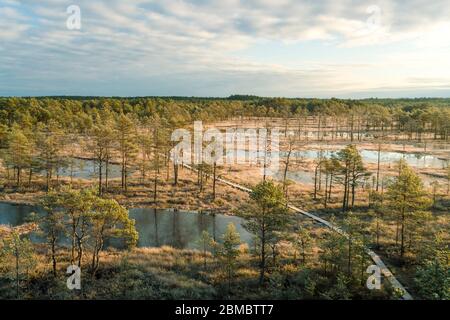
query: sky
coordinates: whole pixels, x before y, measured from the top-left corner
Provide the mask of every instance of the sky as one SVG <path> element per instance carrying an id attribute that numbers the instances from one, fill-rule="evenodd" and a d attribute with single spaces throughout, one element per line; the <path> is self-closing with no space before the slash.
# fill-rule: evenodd
<path id="1" fill-rule="evenodd" d="M 270 97 L 364 98 L 377 97 L 450 97 L 450 1 L 434 0 L 370 0 L 216 0 L 69 0 L 0 0 L 0 96 L 35 96 L 58 95 L 101 96 L 193 96 L 224 97 L 234 94 L 249 94 Z"/>

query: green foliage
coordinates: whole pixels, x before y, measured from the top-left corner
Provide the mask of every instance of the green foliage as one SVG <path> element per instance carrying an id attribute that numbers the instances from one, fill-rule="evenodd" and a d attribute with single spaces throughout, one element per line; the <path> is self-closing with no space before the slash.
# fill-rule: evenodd
<path id="1" fill-rule="evenodd" d="M 424 221 L 431 218 L 429 212 L 424 211 L 429 207 L 431 203 L 424 188 L 423 184 L 419 176 L 405 163 L 402 159 L 399 163 L 399 174 L 389 186 L 387 194 L 390 209 L 393 214 L 397 227 L 397 238 L 400 238 L 400 258 L 403 258 L 407 249 L 406 242 L 407 235 L 409 235 L 410 241 L 414 242 L 414 237 L 418 236 L 420 237 L 423 231 L 421 227 L 424 226 Z"/>
<path id="2" fill-rule="evenodd" d="M 232 281 L 236 267 L 237 261 L 239 255 L 239 251 L 238 247 L 241 243 L 239 234 L 236 230 L 235 224 L 230 223 L 222 237 L 223 242 L 218 248 L 216 254 L 219 258 L 220 264 L 224 269 L 226 273 L 228 281 L 228 288 L 230 289 Z"/>
<path id="3" fill-rule="evenodd" d="M 361 183 L 362 179 L 370 175 L 365 168 L 360 154 L 355 145 L 350 144 L 341 150 L 337 153 L 337 158 L 340 163 L 340 173 L 339 180 L 342 185 L 343 183 L 344 189 L 343 205 L 342 207 L 344 211 L 354 206 L 355 200 L 356 194 L 355 196 L 356 189 Z M 351 200 L 349 199 L 351 194 Z"/>
<path id="4" fill-rule="evenodd" d="M 423 265 L 422 265 L 417 268 L 415 280 L 419 294 L 425 299 L 438 300 L 450 300 L 450 269 L 448 264 L 443 264 L 439 259 L 427 260 Z"/>
<path id="5" fill-rule="evenodd" d="M 134 221 L 128 217 L 128 210 L 118 204 L 116 200 L 108 199 L 104 199 L 97 196 L 94 191 L 89 189 L 83 190 L 75 190 L 68 188 L 58 191 L 51 191 L 42 198 L 41 202 L 46 210 L 45 214 L 40 220 L 41 230 L 46 234 L 51 252 L 53 263 L 53 270 L 56 276 L 56 258 L 55 256 L 57 241 L 62 235 L 68 235 L 71 242 L 71 260 L 73 264 L 76 260 L 81 267 L 84 251 L 85 244 L 89 244 L 92 249 L 91 268 L 93 276 L 98 269 L 99 263 L 99 253 L 103 250 L 106 239 L 117 238 L 123 239 L 129 248 L 134 247 L 138 239 L 138 234 L 135 228 Z"/>
<path id="6" fill-rule="evenodd" d="M 1 271 L 6 274 L 15 282 L 16 292 L 16 297 L 19 298 L 20 294 L 20 283 L 24 275 L 28 276 L 29 272 L 35 267 L 36 263 L 34 253 L 34 249 L 29 239 L 15 231 L 12 231 L 10 235 L 2 239 L 0 243 L 0 263 Z"/>
<path id="7" fill-rule="evenodd" d="M 292 241 L 296 249 L 299 253 L 303 265 L 307 264 L 307 257 L 310 255 L 315 243 L 308 229 L 302 227 L 302 228 L 292 236 Z"/>
<path id="8" fill-rule="evenodd" d="M 361 259 L 365 254 L 360 252 L 363 251 L 362 237 L 363 225 L 359 218 L 353 213 L 349 212 L 343 222 L 343 227 L 346 233 L 347 237 L 347 274 L 352 276 L 354 260 Z"/>
<path id="9" fill-rule="evenodd" d="M 200 246 L 203 254 L 204 260 L 204 267 L 206 270 L 207 264 L 207 252 L 212 249 L 215 249 L 217 245 L 214 240 L 211 236 L 208 231 L 204 230 L 201 234 L 200 239 L 199 237 L 198 243 Z"/>
<path id="10" fill-rule="evenodd" d="M 138 147 L 136 143 L 137 134 L 137 130 L 135 121 L 129 116 L 122 114 L 118 117 L 116 124 L 116 129 L 118 144 L 118 149 L 120 153 L 121 159 L 121 182 L 122 188 L 126 193 L 128 184 L 127 182 L 129 166 L 131 161 L 135 159 L 137 155 Z"/>
<path id="11" fill-rule="evenodd" d="M 32 144 L 28 138 L 18 126 L 13 126 L 12 129 L 7 136 L 7 143 L 8 147 L 5 153 L 5 165 L 11 168 L 15 171 L 17 186 L 20 186 L 21 180 L 21 176 L 22 170 L 27 169 L 31 165 L 32 155 Z"/>
<path id="12" fill-rule="evenodd" d="M 116 200 L 108 199 L 104 199 L 96 197 L 93 202 L 89 219 L 89 227 L 90 239 L 92 243 L 93 251 L 91 268 L 93 275 L 98 270 L 99 264 L 99 252 L 103 249 L 105 240 L 112 238 L 119 238 L 124 239 L 128 248 L 136 246 L 138 238 L 138 234 L 135 228 L 135 221 L 129 218 L 127 209 L 118 204 Z"/>
<path id="13" fill-rule="evenodd" d="M 424 299 L 446 300 L 450 299 L 450 266 L 449 262 L 450 254 L 450 250 L 448 246 L 448 236 L 446 232 L 442 231 L 436 234 L 433 240 L 430 241 L 423 249 L 421 253 L 421 263 L 416 269 L 415 280 L 414 278 L 415 284 L 420 295 Z"/>
<path id="14" fill-rule="evenodd" d="M 325 237 L 322 241 L 320 246 L 322 250 L 319 258 L 323 265 L 323 269 L 325 272 L 335 274 L 340 271 L 343 271 L 346 264 L 346 246 L 347 242 L 345 238 L 339 234 L 334 232 L 329 232 L 325 234 Z"/>
<path id="15" fill-rule="evenodd" d="M 250 205 L 242 208 L 241 216 L 245 219 L 244 228 L 257 237 L 258 243 L 260 262 L 260 283 L 264 282 L 264 277 L 266 269 L 266 260 L 268 247 L 276 245 L 279 239 L 280 232 L 284 231 L 288 222 L 290 217 L 286 205 L 286 200 L 282 188 L 276 185 L 271 181 L 264 181 L 256 186 L 250 195 L 251 201 Z"/>
<path id="16" fill-rule="evenodd" d="M 336 279 L 336 283 L 331 288 L 331 289 L 324 293 L 323 296 L 325 299 L 336 300 L 349 300 L 351 296 L 348 286 L 349 286 L 350 280 L 347 276 L 341 273 L 339 273 Z"/>

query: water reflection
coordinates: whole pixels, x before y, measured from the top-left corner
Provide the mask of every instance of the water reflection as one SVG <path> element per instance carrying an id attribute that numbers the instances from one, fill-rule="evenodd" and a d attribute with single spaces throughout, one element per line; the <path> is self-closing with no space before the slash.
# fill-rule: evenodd
<path id="1" fill-rule="evenodd" d="M 393 164 L 401 159 L 403 159 L 411 166 L 419 168 L 431 168 L 442 169 L 446 167 L 449 161 L 437 157 L 432 155 L 421 153 L 408 153 L 388 151 L 380 151 L 380 162 L 383 164 Z M 320 156 L 329 158 L 338 151 L 324 150 L 304 150 L 300 151 L 292 151 L 291 158 L 295 160 L 314 160 Z M 365 163 L 377 164 L 378 159 L 378 151 L 370 150 L 360 150 L 361 157 Z M 238 150 L 236 153 L 236 159 L 243 162 L 250 159 L 251 154 L 246 150 Z M 258 153 L 254 151 L 253 156 L 256 157 L 259 163 L 263 163 L 264 159 L 264 153 L 262 152 Z M 287 157 L 287 152 L 281 150 L 278 154 L 279 157 Z M 232 151 L 227 151 L 225 155 L 232 155 Z"/>
<path id="2" fill-rule="evenodd" d="M 241 241 L 250 244 L 251 242 L 251 236 L 242 226 L 243 220 L 239 217 L 183 211 L 167 210 L 159 210 L 148 208 L 136 208 L 129 211 L 130 217 L 136 221 L 136 228 L 139 234 L 138 247 L 159 247 L 163 245 L 167 245 L 182 249 L 195 249 L 200 248 L 198 241 L 202 232 L 206 229 L 216 241 L 221 241 L 221 237 L 229 223 L 234 223 L 238 232 L 241 236 Z M 27 222 L 27 218 L 32 212 L 43 213 L 42 209 L 38 207 L 25 205 L 17 205 L 5 203 L 0 203 L 0 224 L 13 226 L 17 226 Z M 120 241 L 112 240 L 105 243 L 115 247 L 121 247 L 124 245 Z M 43 242 L 44 239 L 32 234 L 32 241 L 37 242 Z"/>
<path id="3" fill-rule="evenodd" d="M 62 177 L 69 177 L 85 179 L 96 178 L 98 177 L 98 165 L 95 160 L 90 160 L 74 158 L 70 160 L 71 164 L 59 169 L 57 174 Z M 108 177 L 112 179 L 121 177 L 121 166 L 117 164 L 109 164 L 108 169 Z M 106 167 L 105 169 L 105 165 L 102 170 L 103 176 L 105 178 Z"/>
<path id="4" fill-rule="evenodd" d="M 136 220 L 136 227 L 140 236 L 138 243 L 138 247 L 158 247 L 162 245 L 169 245 L 178 248 L 199 248 L 198 240 L 202 232 L 206 230 L 217 241 L 221 242 L 221 237 L 229 223 L 234 223 L 241 236 L 242 241 L 248 243 L 251 241 L 251 237 L 248 233 L 242 226 L 242 219 L 238 217 L 192 212 L 171 210 L 159 210 L 144 208 L 140 209 L 130 209 L 130 217 Z"/>

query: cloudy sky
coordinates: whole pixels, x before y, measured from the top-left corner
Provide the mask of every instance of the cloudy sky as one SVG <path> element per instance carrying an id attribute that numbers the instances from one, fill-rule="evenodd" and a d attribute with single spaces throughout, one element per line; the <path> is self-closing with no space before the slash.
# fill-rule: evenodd
<path id="1" fill-rule="evenodd" d="M 264 96 L 312 97 L 391 97 L 450 96 L 450 0 L 392 0 L 341 0 L 129 0 L 125 1 L 113 0 L 0 0 L 0 95 L 77 95 L 130 96 L 168 95 L 187 96 L 227 96 L 231 94 L 252 94 Z M 66 11 L 71 4 L 78 6 L 81 13 L 81 29 L 73 29 L 66 26 L 76 26 L 77 18 L 74 11 Z"/>

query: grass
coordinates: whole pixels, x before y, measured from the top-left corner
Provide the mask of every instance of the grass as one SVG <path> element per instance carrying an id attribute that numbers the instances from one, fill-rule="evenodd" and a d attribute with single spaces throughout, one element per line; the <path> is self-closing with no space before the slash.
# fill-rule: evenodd
<path id="1" fill-rule="evenodd" d="M 181 250 L 166 246 L 159 248 L 137 248 L 127 251 L 109 249 L 101 253 L 100 267 L 95 277 L 90 276 L 87 255 L 82 266 L 82 291 L 71 291 L 66 288 L 67 275 L 65 271 L 70 262 L 67 250 L 58 252 L 58 263 L 57 278 L 53 277 L 49 260 L 44 246 L 36 244 L 35 267 L 21 277 L 20 299 L 179 299 L 237 299 L 241 300 L 262 299 L 321 299 L 330 298 L 331 291 L 336 285 L 336 278 L 334 274 L 323 274 L 315 258 L 316 254 L 309 256 L 307 265 L 303 265 L 292 257 L 289 247 L 281 246 L 277 265 L 269 264 L 270 270 L 264 286 L 258 286 L 258 262 L 245 246 L 240 247 L 240 254 L 230 288 L 228 284 L 228 279 L 221 263 L 209 253 L 205 254 L 195 250 Z M 362 285 L 354 281 L 347 285 L 350 298 L 359 299 L 390 298 L 388 287 L 378 292 L 371 292 Z M 5 299 L 16 299 L 15 282 L 4 273 L 0 273 L 0 298 Z"/>

